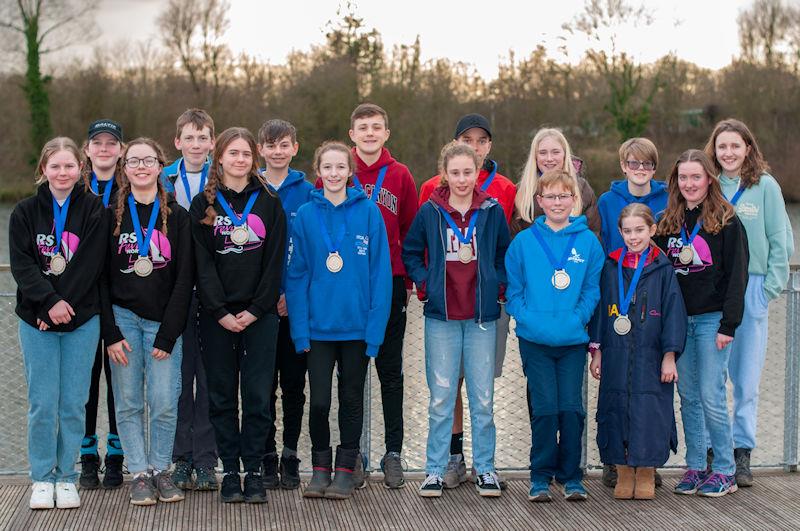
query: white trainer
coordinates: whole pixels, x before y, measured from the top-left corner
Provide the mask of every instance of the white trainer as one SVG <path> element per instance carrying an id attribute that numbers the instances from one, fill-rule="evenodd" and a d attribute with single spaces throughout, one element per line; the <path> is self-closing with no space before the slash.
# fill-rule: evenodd
<path id="1" fill-rule="evenodd" d="M 34 482 L 32 485 L 32 493 L 30 499 L 29 505 L 31 509 L 52 509 L 54 506 L 54 484 L 49 482 Z"/>
<path id="2" fill-rule="evenodd" d="M 76 508 L 80 507 L 80 498 L 78 492 L 74 483 L 57 482 L 55 487 L 56 497 L 56 508 L 63 509 Z"/>

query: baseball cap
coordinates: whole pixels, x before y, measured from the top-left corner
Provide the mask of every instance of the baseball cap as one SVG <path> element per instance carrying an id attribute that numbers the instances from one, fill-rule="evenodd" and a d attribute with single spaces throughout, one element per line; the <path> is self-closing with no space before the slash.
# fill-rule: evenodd
<path id="1" fill-rule="evenodd" d="M 454 139 L 456 139 L 466 131 L 472 128 L 481 128 L 488 134 L 491 140 L 492 134 L 488 119 L 481 115 L 473 113 L 474 114 L 468 114 L 459 119 L 455 130 Z"/>
<path id="2" fill-rule="evenodd" d="M 119 142 L 123 142 L 123 134 L 121 125 L 114 121 L 109 119 L 101 119 L 91 123 L 88 130 L 88 138 L 89 140 L 101 133 L 108 133 L 115 137 Z"/>

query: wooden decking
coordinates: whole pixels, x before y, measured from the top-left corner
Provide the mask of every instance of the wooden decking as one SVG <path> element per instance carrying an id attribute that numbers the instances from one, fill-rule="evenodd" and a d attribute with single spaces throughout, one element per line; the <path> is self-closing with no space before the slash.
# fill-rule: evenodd
<path id="1" fill-rule="evenodd" d="M 416 492 L 421 476 L 413 475 L 401 491 L 387 491 L 375 477 L 366 488 L 347 501 L 303 500 L 300 491 L 270 491 L 268 505 L 222 505 L 216 493 L 189 493 L 183 503 L 160 503 L 154 507 L 133 507 L 127 501 L 127 490 L 82 492 L 82 508 L 75 510 L 32 511 L 28 509 L 29 483 L 24 477 L 0 477 L 0 529 L 31 531 L 40 529 L 65 530 L 175 530 L 308 529 L 319 530 L 342 529 L 352 530 L 405 529 L 417 530 L 440 529 L 676 529 L 800 529 L 800 474 L 758 471 L 755 486 L 719 499 L 677 496 L 669 491 L 678 479 L 674 471 L 665 475 L 665 488 L 659 489 L 657 499 L 651 502 L 614 501 L 611 490 L 603 487 L 595 474 L 586 481 L 591 496 L 587 502 L 571 503 L 557 498 L 550 504 L 534 504 L 527 501 L 528 482 L 521 476 L 510 476 L 509 487 L 500 499 L 481 499 L 470 483 L 446 492 L 441 499 L 421 499 Z"/>

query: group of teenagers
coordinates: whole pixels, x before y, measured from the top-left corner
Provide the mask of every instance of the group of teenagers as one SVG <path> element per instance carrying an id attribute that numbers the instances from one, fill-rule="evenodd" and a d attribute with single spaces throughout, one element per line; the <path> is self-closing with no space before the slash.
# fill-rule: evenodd
<path id="1" fill-rule="evenodd" d="M 299 149 L 295 127 L 283 120 L 268 120 L 256 136 L 237 126 L 216 135 L 212 118 L 202 109 L 189 109 L 178 118 L 174 144 L 182 156 L 169 166 L 161 147 L 149 137 L 124 142 L 121 125 L 108 118 L 91 123 L 84 146 L 60 136 L 45 144 L 36 168 L 37 193 L 16 205 L 9 225 L 11 269 L 18 287 L 16 311 L 28 390 L 28 443 L 33 509 L 79 507 L 79 490 L 100 487 L 96 400 L 102 371 L 107 376 L 109 427 L 102 487 L 120 487 L 123 459 L 131 475 L 130 502 L 136 506 L 181 501 L 186 489 L 219 490 L 222 502 L 265 503 L 267 489 L 300 487 L 298 447 L 308 380 L 312 474 L 302 496 L 343 500 L 365 485 L 365 458 L 360 454 L 365 376 L 373 357 L 381 386 L 386 452 L 380 463 L 385 488 L 403 488 L 403 345 L 407 306 L 414 289 L 424 305 L 425 368 L 430 395 L 425 473 L 418 494 L 433 498 L 472 479 L 481 496 L 499 497 L 505 485 L 495 469 L 494 380 L 501 375 L 512 316 L 526 379 L 531 435 L 529 500 L 550 502 L 552 486 L 568 500 L 587 499 L 581 465 L 584 370 L 600 381 L 596 418 L 604 481 L 619 499 L 652 499 L 660 479 L 656 471 L 678 447 L 673 398 L 677 383 L 686 445 L 686 470 L 673 492 L 718 497 L 751 485 L 750 452 L 755 447 L 758 388 L 766 351 L 768 304 L 787 285 L 793 237 L 782 194 L 749 128 L 735 118 L 718 122 L 703 150 L 688 149 L 675 161 L 664 183 L 653 179 L 660 163 L 655 145 L 645 137 L 626 140 L 619 149 L 621 179 L 597 199 L 561 130 L 546 128 L 536 132 L 517 186 L 488 157 L 494 139 L 489 121 L 477 113 L 459 118 L 452 141 L 441 149 L 437 174 L 417 188 L 411 172 L 384 147 L 390 135 L 388 115 L 380 106 L 365 102 L 352 112 L 349 135 L 354 147 L 328 140 L 314 151 L 312 181 L 289 165 Z M 472 436 L 472 472 L 464 461 L 462 387 L 465 381 Z M 339 445 L 332 449 L 329 420 L 334 369 L 337 376 Z M 279 456 L 276 441 L 276 399 L 281 388 L 283 448 Z M 733 417 L 728 416 L 726 380 L 733 384 Z M 80 479 L 74 465 L 80 452 Z"/>

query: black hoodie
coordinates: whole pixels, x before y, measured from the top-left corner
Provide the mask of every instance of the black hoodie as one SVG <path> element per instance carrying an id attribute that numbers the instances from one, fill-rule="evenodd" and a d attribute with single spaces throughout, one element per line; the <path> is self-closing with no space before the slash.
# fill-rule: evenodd
<path id="1" fill-rule="evenodd" d="M 202 308 L 217 319 L 246 310 L 258 318 L 267 313 L 276 313 L 276 304 L 279 297 L 284 258 L 286 235 L 285 215 L 279 199 L 253 177 L 242 192 L 236 192 L 220 185 L 219 190 L 240 217 L 252 191 L 261 190 L 247 219 L 250 240 L 242 246 L 234 244 L 229 238 L 234 226 L 216 199 L 213 206 L 218 214 L 212 227 L 202 223 L 208 203 L 203 193 L 196 195 L 191 204 L 190 212 L 197 271 L 197 288 Z"/>
<path id="2" fill-rule="evenodd" d="M 167 229 L 165 237 L 160 212 L 157 217 L 154 233 L 151 238 L 149 255 L 154 265 L 153 273 L 146 277 L 140 277 L 133 270 L 133 265 L 139 255 L 134 226 L 126 198 L 119 235 L 114 236 L 115 220 L 113 213 L 108 233 L 106 270 L 102 284 L 102 337 L 108 345 L 122 340 L 123 336 L 115 322 L 112 305 L 116 305 L 131 311 L 141 318 L 161 323 L 154 342 L 154 347 L 171 353 L 177 339 L 185 328 L 194 280 L 192 244 L 189 215 L 177 202 L 172 195 L 168 195 L 168 205 L 171 211 L 167 218 Z M 136 203 L 140 223 L 146 228 L 154 203 L 147 205 Z"/>
<path id="3" fill-rule="evenodd" d="M 17 284 L 17 301 L 16 312 L 21 319 L 31 326 L 37 327 L 37 318 L 50 325 L 49 331 L 66 332 L 74 330 L 100 312 L 100 300 L 98 281 L 104 265 L 106 236 L 109 218 L 101 199 L 85 191 L 83 186 L 77 184 L 71 192 L 68 212 L 61 244 L 61 252 L 68 262 L 65 271 L 60 275 L 53 275 L 50 271 L 50 261 L 55 252 L 55 227 L 51 193 L 47 182 L 38 187 L 37 194 L 18 203 L 11 214 L 9 228 L 10 261 L 12 273 Z M 74 309 L 75 315 L 69 323 L 54 326 L 47 312 L 61 300 L 65 300 Z"/>

